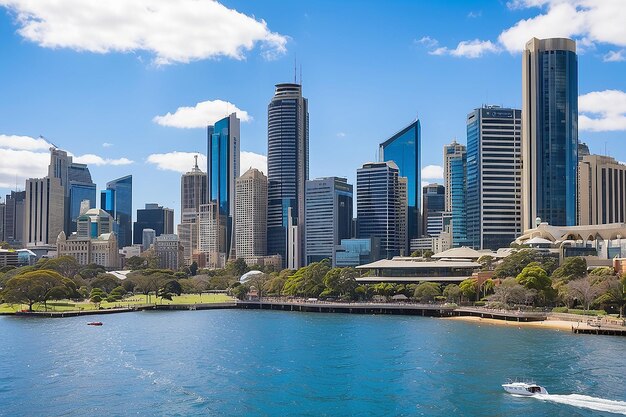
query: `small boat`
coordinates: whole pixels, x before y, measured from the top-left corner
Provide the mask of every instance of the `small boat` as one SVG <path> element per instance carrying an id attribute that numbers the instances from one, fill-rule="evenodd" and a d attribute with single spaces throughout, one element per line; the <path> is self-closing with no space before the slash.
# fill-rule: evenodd
<path id="1" fill-rule="evenodd" d="M 88 323 L 87 324 L 87 325 L 94 326 L 101 326 L 104 324 L 101 322 L 90 322 Z"/>
<path id="2" fill-rule="evenodd" d="M 547 395 L 548 394 L 547 390 L 543 387 L 531 381 L 515 381 L 509 380 L 506 384 L 502 384 L 502 386 L 506 392 L 517 395 L 526 396 L 531 396 L 539 394 Z"/>

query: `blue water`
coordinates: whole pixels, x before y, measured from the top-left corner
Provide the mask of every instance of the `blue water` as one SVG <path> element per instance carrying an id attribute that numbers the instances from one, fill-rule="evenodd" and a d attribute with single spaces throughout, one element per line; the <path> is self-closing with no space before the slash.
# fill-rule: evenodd
<path id="1" fill-rule="evenodd" d="M 80 416 L 91 415 L 188 416 L 291 415 L 314 416 L 615 416 L 626 411 L 626 338 L 578 335 L 548 330 L 514 328 L 419 317 L 353 315 L 231 310 L 180 312 L 147 312 L 60 319 L 29 319 L 0 316 L 0 416 Z M 510 376 L 532 377 L 555 395 L 548 399 L 517 398 L 503 392 L 500 386 Z M 104 321 L 103 327 L 86 326 L 91 319 Z"/>

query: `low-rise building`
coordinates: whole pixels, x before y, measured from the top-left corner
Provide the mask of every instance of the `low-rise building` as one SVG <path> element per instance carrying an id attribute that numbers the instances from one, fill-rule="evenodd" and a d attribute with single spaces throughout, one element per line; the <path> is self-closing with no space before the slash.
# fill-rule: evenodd
<path id="1" fill-rule="evenodd" d="M 115 233 L 106 233 L 102 234 L 96 238 L 80 237 L 75 234 L 67 238 L 64 232 L 61 232 L 57 239 L 57 256 L 71 256 L 81 265 L 95 264 L 100 265 L 106 268 L 119 268 L 119 257 L 117 239 Z"/>
<path id="2" fill-rule="evenodd" d="M 184 265 L 184 248 L 176 234 L 163 234 L 155 238 L 154 245 L 155 256 L 159 259 L 159 267 L 166 269 L 177 270 Z"/>
<path id="3" fill-rule="evenodd" d="M 357 282 L 361 284 L 374 284 L 382 282 L 407 284 L 412 283 L 428 282 L 447 283 L 460 283 L 466 279 L 471 278 L 474 273 L 480 270 L 482 264 L 469 260 L 447 260 L 425 261 L 421 258 L 405 257 L 395 257 L 389 260 L 382 260 L 355 267 L 360 271 L 369 274 L 356 278 Z"/>
<path id="4" fill-rule="evenodd" d="M 0 268 L 8 266 L 15 266 L 15 267 L 19 266 L 18 256 L 18 252 L 14 250 L 0 249 Z"/>

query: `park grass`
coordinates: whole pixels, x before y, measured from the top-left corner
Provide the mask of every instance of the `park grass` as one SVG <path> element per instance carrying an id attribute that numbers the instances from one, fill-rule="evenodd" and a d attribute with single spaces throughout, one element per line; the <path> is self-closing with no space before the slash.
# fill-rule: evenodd
<path id="1" fill-rule="evenodd" d="M 99 306 L 104 309 L 119 308 L 124 308 L 149 304 L 165 304 L 169 305 L 174 304 L 198 304 L 231 302 L 235 299 L 225 294 L 183 294 L 180 296 L 172 296 L 173 300 L 162 300 L 151 294 L 147 299 L 145 295 L 135 295 L 131 297 L 127 297 L 119 301 L 113 302 L 109 302 L 103 301 Z M 75 311 L 96 310 L 96 305 L 88 301 L 80 302 L 74 302 L 70 300 L 60 300 L 47 302 L 47 311 L 55 311 L 60 312 Z M 0 313 L 12 313 L 23 310 L 28 308 L 28 305 L 6 304 L 0 304 Z M 33 311 L 45 311 L 43 303 L 33 305 Z"/>

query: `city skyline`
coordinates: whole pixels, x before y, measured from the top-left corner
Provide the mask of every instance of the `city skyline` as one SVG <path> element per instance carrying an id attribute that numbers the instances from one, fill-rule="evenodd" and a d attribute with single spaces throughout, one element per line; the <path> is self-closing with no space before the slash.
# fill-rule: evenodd
<path id="1" fill-rule="evenodd" d="M 54 45 L 45 42 L 52 34 L 43 30 L 37 40 L 17 32 L 30 21 L 18 19 L 24 12 L 53 24 L 59 19 L 47 9 L 28 9 L 19 2 L 0 2 L 0 31 L 11 59 L 0 65 L 0 75 L 5 80 L 0 155 L 6 162 L 0 170 L 0 196 L 15 188 L 24 189 L 25 177 L 42 178 L 48 161 L 47 143 L 37 139 L 39 134 L 72 154 L 76 163 L 88 163 L 99 192 L 109 180 L 131 174 L 134 178 L 133 212 L 150 201 L 177 209 L 179 205 L 178 178 L 193 162 L 193 154 L 201 155 L 200 166 L 205 166 L 204 128 L 234 110 L 241 119 L 242 172 L 253 166 L 262 168 L 267 150 L 266 106 L 277 83 L 289 82 L 302 71 L 303 95 L 311 101 L 310 178 L 341 176 L 355 184 L 357 168 L 367 161 L 376 162 L 377 145 L 419 115 L 423 135 L 422 183 L 442 182 L 440 148 L 454 139 L 465 144 L 465 114 L 485 103 L 521 108 L 521 49 L 530 37 L 570 36 L 578 41 L 580 114 L 580 139 L 588 143 L 593 154 L 607 154 L 623 161 L 626 156 L 617 139 L 624 136 L 624 79 L 617 74 L 624 71 L 623 50 L 625 34 L 604 35 L 591 14 L 579 7 L 568 12 L 588 21 L 585 29 L 573 24 L 557 31 L 543 23 L 548 17 L 563 21 L 563 8 L 548 0 L 540 7 L 531 7 L 520 0 L 486 10 L 478 1 L 453 4 L 395 2 L 383 10 L 382 6 L 355 7 L 350 3 L 334 5 L 338 13 L 326 13 L 329 3 L 291 5 L 227 3 L 219 12 L 229 16 L 236 9 L 251 23 L 264 21 L 250 48 L 246 46 L 233 53 L 220 51 L 204 56 L 171 57 L 161 47 L 137 44 L 122 50 L 116 45 L 105 45 L 97 51 L 73 39 Z M 410 25 L 388 34 L 369 35 L 365 21 L 373 16 L 395 16 L 399 27 L 417 12 L 424 17 L 445 13 L 449 24 L 442 28 L 426 19 L 421 26 Z M 354 34 L 339 40 L 335 21 L 344 9 L 357 13 L 347 29 Z M 383 50 L 386 59 L 394 60 L 393 71 L 369 59 L 371 48 Z M 33 69 L 45 62 L 46 78 Z M 197 120 L 197 112 L 215 117 Z M 611 132 L 593 132 L 588 129 L 618 129 Z M 332 145 L 338 150 L 329 155 L 324 151 Z M 606 10 L 607 6 L 591 5 L 590 9 Z M 384 124 L 365 123 L 374 119 L 385 120 Z M 78 32 L 89 30 L 75 21 Z M 342 52 L 352 40 L 351 53 Z M 13 135 L 32 138 L 19 141 Z M 607 113 L 591 115 L 590 110 Z"/>

